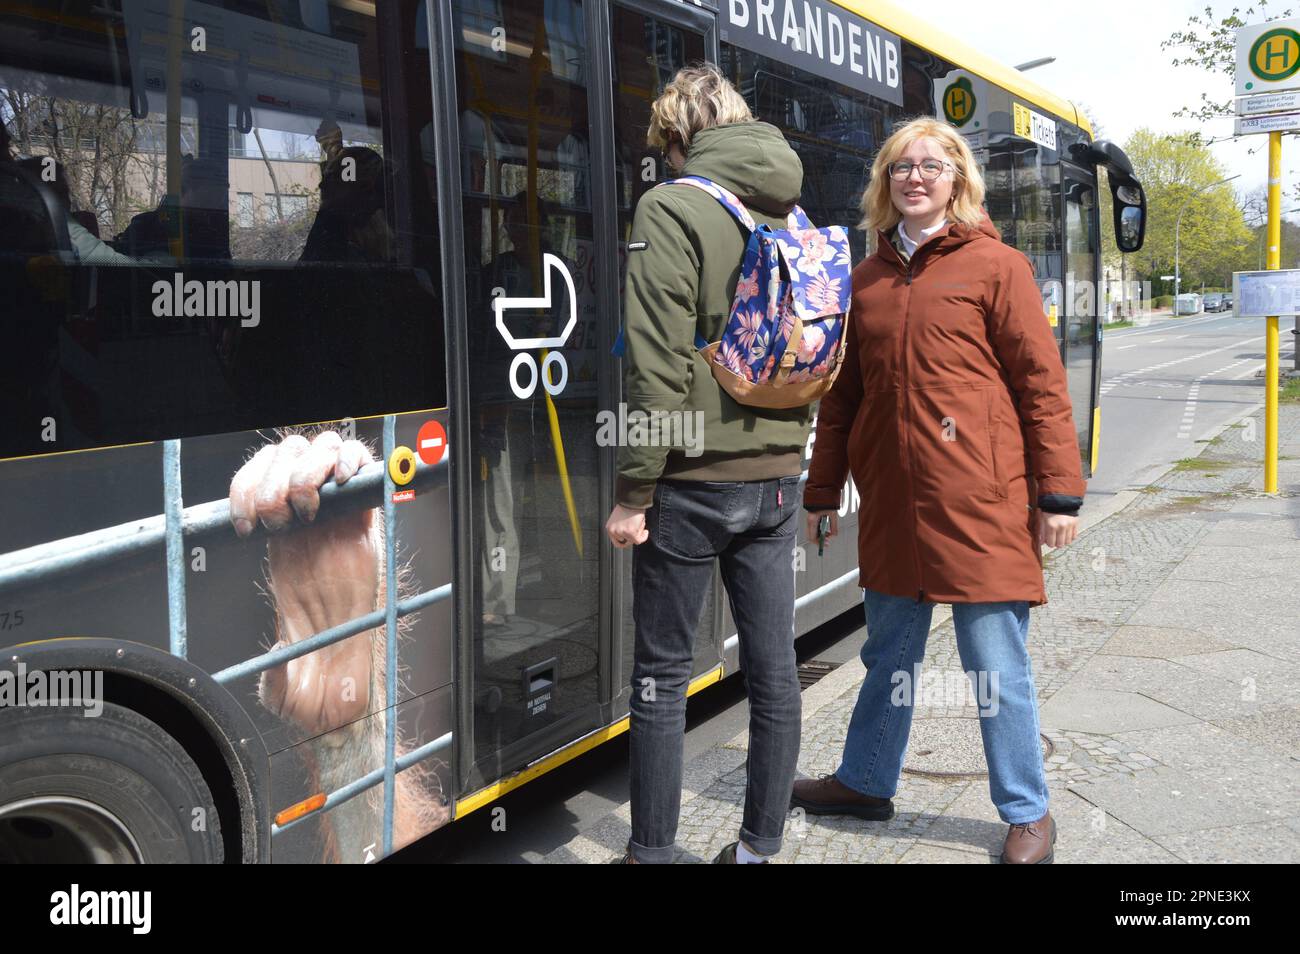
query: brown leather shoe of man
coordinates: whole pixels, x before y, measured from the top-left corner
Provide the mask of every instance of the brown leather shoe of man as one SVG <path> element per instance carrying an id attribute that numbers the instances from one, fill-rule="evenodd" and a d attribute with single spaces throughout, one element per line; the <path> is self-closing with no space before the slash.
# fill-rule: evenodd
<path id="1" fill-rule="evenodd" d="M 790 808 L 801 808 L 809 814 L 822 815 L 848 814 L 868 820 L 885 821 L 895 816 L 892 800 L 863 795 L 843 785 L 833 774 L 824 774 L 818 779 L 795 779 Z"/>
<path id="2" fill-rule="evenodd" d="M 1000 863 L 1007 864 L 1052 864 L 1054 856 L 1054 844 L 1056 840 L 1056 825 L 1049 812 L 1039 820 L 1029 823 L 1011 825 L 1005 841 Z"/>

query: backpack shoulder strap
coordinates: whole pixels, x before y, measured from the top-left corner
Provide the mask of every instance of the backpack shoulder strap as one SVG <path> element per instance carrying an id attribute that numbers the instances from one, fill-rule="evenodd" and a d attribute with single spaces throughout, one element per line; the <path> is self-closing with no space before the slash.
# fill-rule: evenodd
<path id="1" fill-rule="evenodd" d="M 787 228 L 793 230 L 807 230 L 815 227 L 811 222 L 801 206 L 796 204 L 788 214 L 787 219 Z"/>
<path id="2" fill-rule="evenodd" d="M 656 187 L 679 185 L 692 186 L 712 196 L 738 221 L 751 233 L 757 229 L 756 223 L 742 202 L 730 191 L 705 177 L 697 176 L 686 176 L 667 181 Z"/>

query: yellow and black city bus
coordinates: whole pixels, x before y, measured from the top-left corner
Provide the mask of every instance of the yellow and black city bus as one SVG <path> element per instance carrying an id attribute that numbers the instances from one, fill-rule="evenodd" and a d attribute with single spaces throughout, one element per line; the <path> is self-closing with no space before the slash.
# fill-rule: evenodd
<path id="1" fill-rule="evenodd" d="M 680 66 L 716 61 L 761 118 L 782 128 L 804 163 L 803 205 L 816 223 L 854 225 L 873 154 L 900 119 L 940 114 L 967 136 L 986 172 L 989 212 L 1004 238 L 1032 259 L 1067 369 L 1085 469 L 1095 457 L 1100 336 L 1096 306 L 1078 307 L 1071 285 L 1099 280 L 1098 167 L 1107 168 L 1121 244 L 1140 245 L 1145 201 L 1121 150 L 1097 141 L 1077 108 L 888 3 L 770 0 L 0 0 L 0 647 L 0 859 L 371 862 L 626 730 L 631 668 L 630 555 L 612 550 L 601 529 L 612 504 L 616 441 L 601 437 L 621 405 L 617 336 L 624 245 L 638 198 L 666 176 L 661 157 L 644 144 L 650 101 Z M 305 443 L 368 449 L 281 530 L 231 525 L 234 475 L 290 474 Z M 855 489 L 847 485 L 841 503 L 845 535 L 823 554 L 800 550 L 797 628 L 801 634 L 856 606 Z M 693 692 L 740 665 L 731 614 L 717 584 L 697 633 Z"/>

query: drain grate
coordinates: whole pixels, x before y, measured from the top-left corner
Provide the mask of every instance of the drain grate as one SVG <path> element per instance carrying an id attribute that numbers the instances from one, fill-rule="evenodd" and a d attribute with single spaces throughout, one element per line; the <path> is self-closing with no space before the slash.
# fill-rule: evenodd
<path id="1" fill-rule="evenodd" d="M 837 668 L 841 664 L 817 660 L 808 660 L 798 666 L 798 675 L 801 691 L 805 690 L 819 681 Z"/>

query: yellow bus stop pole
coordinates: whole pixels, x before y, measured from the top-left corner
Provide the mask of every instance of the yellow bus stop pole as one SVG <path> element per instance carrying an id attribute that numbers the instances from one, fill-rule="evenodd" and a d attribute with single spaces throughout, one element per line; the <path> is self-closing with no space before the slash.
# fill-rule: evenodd
<path id="1" fill-rule="evenodd" d="M 1266 321 L 1265 418 L 1265 437 L 1264 488 L 1266 493 L 1277 494 L 1278 434 L 1279 339 L 1279 316 L 1268 316 Z M 1271 132 L 1269 138 L 1267 270 L 1278 270 L 1280 266 L 1281 144 L 1281 132 Z"/>

